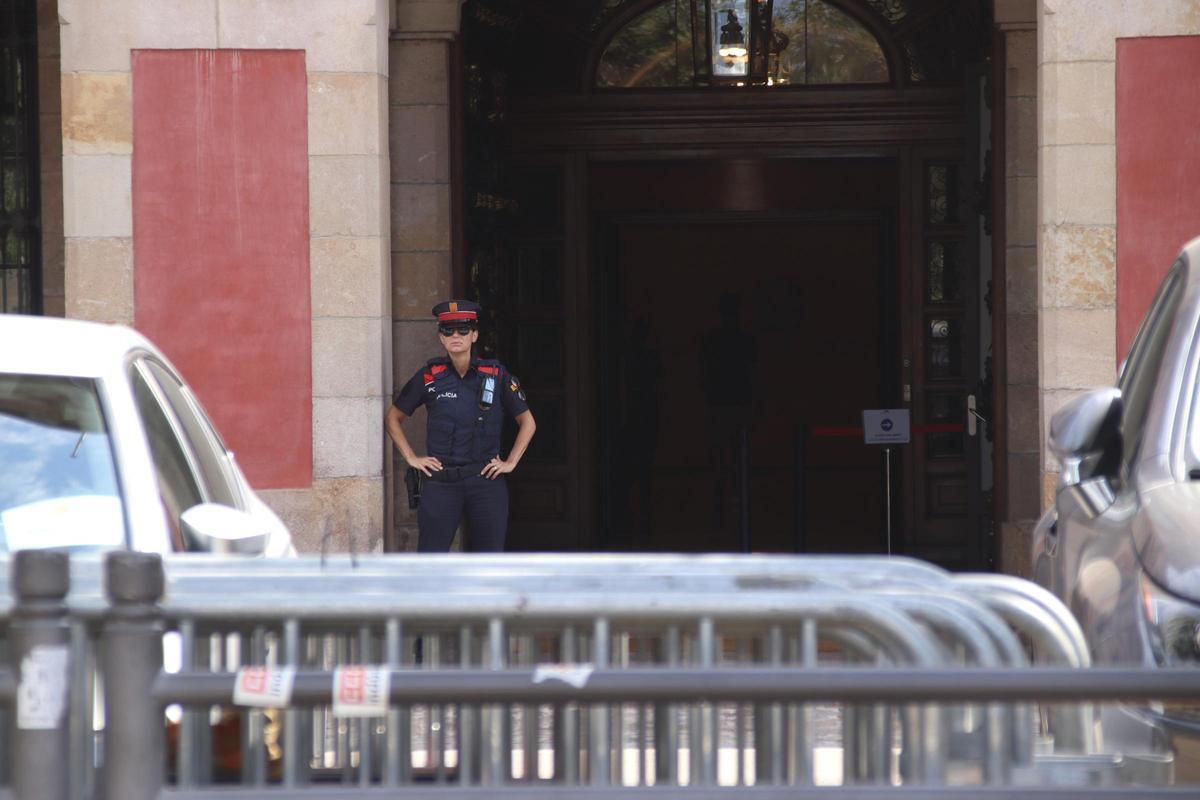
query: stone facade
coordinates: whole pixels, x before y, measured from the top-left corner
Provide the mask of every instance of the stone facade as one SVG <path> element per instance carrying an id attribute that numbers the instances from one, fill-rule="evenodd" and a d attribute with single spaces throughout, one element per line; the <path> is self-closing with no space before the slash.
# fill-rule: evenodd
<path id="1" fill-rule="evenodd" d="M 288 49 L 304 51 L 308 84 L 310 264 L 312 297 L 313 486 L 262 492 L 290 526 L 301 550 L 380 548 L 384 523 L 384 436 L 381 422 L 391 385 L 391 294 L 388 117 L 388 32 L 392 11 L 388 0 L 312 0 L 300 6 L 290 0 L 60 0 L 42 0 L 43 26 L 61 36 L 61 183 L 64 266 L 63 310 L 70 317 L 131 324 L 134 319 L 131 165 L 134 152 L 131 53 L 135 49 Z M 48 261 L 46 309 L 53 310 L 52 262 Z M 44 57 L 57 57 L 58 49 L 47 45 Z M 49 158 L 44 176 L 54 182 Z"/>
<path id="2" fill-rule="evenodd" d="M 141 48 L 283 48 L 304 50 L 308 81 L 314 474 L 313 487 L 264 492 L 306 549 L 373 549 L 390 530 L 399 550 L 415 546 L 415 520 L 406 507 L 381 420 L 392 392 L 437 348 L 429 307 L 453 292 L 454 215 L 451 44 L 459 31 L 460 0 L 111 0 L 39 0 L 44 306 L 47 313 L 129 324 L 134 320 L 131 178 L 133 120 L 131 51 Z M 1116 239 L 1116 42 L 1119 37 L 1200 34 L 1200 6 L 1193 0 L 994 0 L 994 16 L 1005 58 L 1005 235 L 1008 464 L 1003 464 L 1009 488 L 1002 530 L 1002 565 L 1006 572 L 1027 572 L 1029 531 L 1041 510 L 1052 502 L 1056 475 L 1044 445 L 1049 419 L 1062 404 L 1084 389 L 1112 382 L 1115 373 Z M 408 426 L 418 451 L 424 446 L 422 425 Z"/>
<path id="3" fill-rule="evenodd" d="M 1116 372 L 1116 140 L 1116 43 L 1119 38 L 1200 34 L 1200 6 L 1193 0 L 1157 0 L 1147 3 L 1124 0 L 1042 0 L 1038 5 L 1038 172 L 1041 177 L 1038 194 L 1037 237 L 1039 340 L 1038 375 L 1043 507 L 1052 503 L 1056 480 L 1055 465 L 1044 445 L 1049 420 L 1066 402 L 1083 390 L 1113 383 Z"/>

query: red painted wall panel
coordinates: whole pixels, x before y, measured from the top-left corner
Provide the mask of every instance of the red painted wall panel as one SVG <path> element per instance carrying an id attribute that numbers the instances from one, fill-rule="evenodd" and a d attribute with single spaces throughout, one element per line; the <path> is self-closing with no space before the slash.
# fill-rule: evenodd
<path id="1" fill-rule="evenodd" d="M 1117 163 L 1117 359 L 1122 359 L 1163 275 L 1185 242 L 1200 234 L 1200 79 L 1200 36 L 1123 39 L 1117 41 L 1116 91 Z"/>
<path id="2" fill-rule="evenodd" d="M 296 51 L 146 50 L 133 53 L 134 143 L 132 169 L 134 253 L 135 324 L 167 353 L 196 391 L 253 485 L 260 488 L 308 487 L 312 481 L 311 332 L 309 261 L 307 95 L 304 53 Z"/>

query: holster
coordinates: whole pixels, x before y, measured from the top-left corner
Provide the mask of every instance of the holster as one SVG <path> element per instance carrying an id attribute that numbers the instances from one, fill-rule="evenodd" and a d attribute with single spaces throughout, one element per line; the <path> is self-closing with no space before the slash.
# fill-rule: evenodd
<path id="1" fill-rule="evenodd" d="M 408 467 L 405 472 L 405 481 L 408 499 L 408 507 L 411 509 L 417 509 L 420 503 L 421 491 L 421 482 L 422 474 L 414 467 Z"/>

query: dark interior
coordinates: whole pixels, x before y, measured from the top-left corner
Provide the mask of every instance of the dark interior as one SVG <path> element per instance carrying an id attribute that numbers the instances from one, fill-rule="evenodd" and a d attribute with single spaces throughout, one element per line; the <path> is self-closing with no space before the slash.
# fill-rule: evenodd
<path id="1" fill-rule="evenodd" d="M 883 308 L 883 294 L 895 281 L 886 256 L 896 177 L 887 161 L 743 160 L 684 165 L 667 163 L 597 167 L 593 183 L 603 251 L 598 269 L 601 343 L 602 532 L 612 549 L 683 551 L 794 551 L 798 535 L 809 552 L 869 552 L 882 550 L 882 483 L 879 454 L 856 437 L 811 435 L 814 430 L 857 426 L 861 409 L 878 407 L 887 400 L 886 354 L 895 340 L 895 316 Z M 746 436 L 750 538 L 744 542 L 741 530 L 741 431 Z M 798 503 L 797 447 L 803 447 L 805 501 Z"/>

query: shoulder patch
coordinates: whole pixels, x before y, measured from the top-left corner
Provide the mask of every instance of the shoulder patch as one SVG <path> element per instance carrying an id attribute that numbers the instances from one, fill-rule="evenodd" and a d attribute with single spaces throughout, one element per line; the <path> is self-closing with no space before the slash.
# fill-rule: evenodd
<path id="1" fill-rule="evenodd" d="M 508 385 L 509 391 L 517 395 L 517 396 L 522 402 L 526 402 L 526 397 L 519 380 L 516 376 L 509 374 L 508 377 Z"/>

